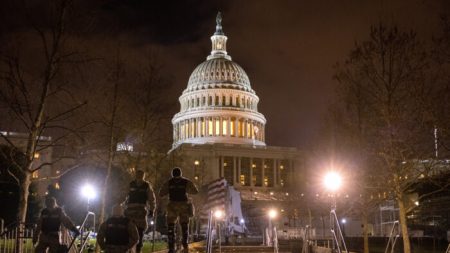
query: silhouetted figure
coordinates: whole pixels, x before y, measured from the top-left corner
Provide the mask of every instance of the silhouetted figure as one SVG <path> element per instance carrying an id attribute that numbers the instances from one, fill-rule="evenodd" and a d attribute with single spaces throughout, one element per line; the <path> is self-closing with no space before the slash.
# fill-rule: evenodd
<path id="1" fill-rule="evenodd" d="M 63 225 L 67 228 L 75 233 L 75 237 L 79 235 L 79 231 L 78 230 L 70 219 L 61 208 L 57 205 L 55 197 L 46 197 L 45 202 L 46 207 L 41 212 L 40 217 L 38 221 L 36 230 L 33 237 L 33 244 L 37 244 L 35 250 L 36 253 L 45 253 L 48 248 L 50 253 L 57 253 L 61 246 L 60 241 L 60 237 L 61 225 Z"/>
<path id="2" fill-rule="evenodd" d="M 169 253 L 174 253 L 175 229 L 175 222 L 179 219 L 182 231 L 182 242 L 185 253 L 188 253 L 188 238 L 189 228 L 188 230 L 189 219 L 194 215 L 194 208 L 188 197 L 188 194 L 197 194 L 198 190 L 192 181 L 186 178 L 182 177 L 182 172 L 180 168 L 177 167 L 172 170 L 172 178 L 165 183 L 160 190 L 159 196 L 169 195 L 169 202 L 167 206 L 167 217 L 166 217 L 168 229 L 168 235 Z"/>
<path id="3" fill-rule="evenodd" d="M 134 252 L 131 250 L 135 247 L 139 240 L 139 236 L 138 231 L 136 226 L 129 218 L 125 217 L 122 207 L 119 205 L 113 206 L 113 208 L 111 217 L 107 219 L 104 223 L 100 225 L 99 231 L 97 237 L 97 241 L 101 249 L 106 253 L 123 253 Z"/>

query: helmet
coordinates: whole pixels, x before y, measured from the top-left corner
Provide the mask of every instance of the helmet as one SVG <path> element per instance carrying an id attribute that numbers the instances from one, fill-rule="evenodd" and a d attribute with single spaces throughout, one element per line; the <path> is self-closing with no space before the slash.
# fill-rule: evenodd
<path id="1" fill-rule="evenodd" d="M 182 176 L 182 172 L 181 168 L 177 167 L 176 167 L 172 170 L 171 175 L 172 173 L 172 177 L 180 177 Z"/>

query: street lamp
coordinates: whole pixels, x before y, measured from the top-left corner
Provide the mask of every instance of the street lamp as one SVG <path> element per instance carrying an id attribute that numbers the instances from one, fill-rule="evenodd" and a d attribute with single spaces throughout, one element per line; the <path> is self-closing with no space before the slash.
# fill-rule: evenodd
<path id="1" fill-rule="evenodd" d="M 276 218 L 278 214 L 277 210 L 272 208 L 268 210 L 267 215 L 269 219 L 268 222 L 267 241 L 267 245 L 269 246 L 273 246 L 274 240 L 274 233 L 277 233 L 273 231 L 275 230 L 273 226 L 272 220 Z"/>
<path id="2" fill-rule="evenodd" d="M 224 211 L 220 209 L 218 209 L 214 211 L 213 215 L 214 215 L 217 232 L 218 240 L 219 249 L 219 253 L 221 252 L 221 229 L 220 222 L 223 218 L 225 215 Z"/>
<path id="3" fill-rule="evenodd" d="M 81 195 L 87 199 L 87 210 L 89 213 L 90 205 L 90 201 L 91 199 L 95 199 L 97 196 L 97 192 L 96 192 L 94 187 L 91 186 L 93 185 L 88 184 L 86 184 L 81 187 Z"/>
<path id="4" fill-rule="evenodd" d="M 330 214 L 330 230 L 333 237 L 333 250 L 336 245 L 337 249 L 337 253 L 342 253 L 340 245 L 342 244 L 344 252 L 348 252 L 347 249 L 340 225 L 339 220 L 336 213 L 336 193 L 342 185 L 342 179 L 339 173 L 333 171 L 329 171 L 331 172 L 326 173 L 323 179 L 323 185 L 328 191 L 332 193 L 333 203 L 331 207 Z M 341 220 L 343 224 L 347 221 L 344 219 Z"/>
<path id="5" fill-rule="evenodd" d="M 334 193 L 335 192 L 341 187 L 342 183 L 342 179 L 340 175 L 336 172 L 332 171 L 326 174 L 323 181 L 325 188 Z"/>

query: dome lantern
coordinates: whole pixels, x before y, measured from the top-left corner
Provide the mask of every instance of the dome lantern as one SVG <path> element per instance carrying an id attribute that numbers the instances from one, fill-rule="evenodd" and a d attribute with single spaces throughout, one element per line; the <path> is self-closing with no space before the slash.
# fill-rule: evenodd
<path id="1" fill-rule="evenodd" d="M 221 12 L 218 12 L 217 16 L 216 17 L 216 29 L 215 33 L 211 37 L 212 44 L 212 48 L 211 55 L 208 56 L 207 59 L 220 58 L 226 58 L 227 60 L 231 60 L 231 56 L 227 55 L 226 46 L 227 38 L 224 33 L 222 29 L 222 17 Z"/>

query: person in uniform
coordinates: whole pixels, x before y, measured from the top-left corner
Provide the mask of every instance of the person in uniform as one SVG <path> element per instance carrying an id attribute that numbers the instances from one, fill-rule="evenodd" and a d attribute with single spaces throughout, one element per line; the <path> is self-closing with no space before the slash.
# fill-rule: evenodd
<path id="1" fill-rule="evenodd" d="M 136 226 L 129 218 L 125 217 L 122 207 L 119 205 L 115 205 L 112 210 L 112 216 L 105 221 L 105 222 L 101 224 L 97 235 L 97 242 L 102 250 L 106 253 L 122 253 L 133 252 L 133 249 L 139 240 L 139 236 L 138 231 Z"/>
<path id="2" fill-rule="evenodd" d="M 57 205 L 55 197 L 46 197 L 45 202 L 46 207 L 41 212 L 34 235 L 32 240 L 33 244 L 37 244 L 35 248 L 35 253 L 42 253 L 47 252 L 48 248 L 50 253 L 56 253 L 60 248 L 60 236 L 61 224 L 67 228 L 75 233 L 75 237 L 79 235 L 79 231 L 78 230 L 70 219 L 61 208 Z"/>
<path id="3" fill-rule="evenodd" d="M 159 196 L 162 197 L 169 195 L 169 202 L 167 206 L 167 217 L 166 217 L 168 229 L 168 235 L 169 253 L 174 253 L 175 228 L 175 224 L 178 218 L 182 231 L 182 241 L 184 252 L 188 253 L 188 229 L 189 219 L 193 217 L 194 211 L 193 204 L 189 201 L 188 194 L 197 194 L 198 190 L 192 181 L 186 178 L 182 177 L 182 172 L 180 168 L 177 167 L 172 170 L 172 178 L 165 183 L 160 189 Z"/>
<path id="4" fill-rule="evenodd" d="M 125 201 L 126 208 L 125 212 L 125 216 L 134 222 L 137 227 L 139 235 L 139 241 L 136 247 L 136 253 L 140 253 L 143 243 L 143 233 L 147 230 L 148 226 L 147 216 L 153 217 L 153 213 L 155 205 L 155 197 L 154 192 L 150 183 L 144 180 L 146 174 L 141 170 L 137 170 L 135 173 L 135 180 L 129 183 L 129 188 L 128 195 Z"/>

